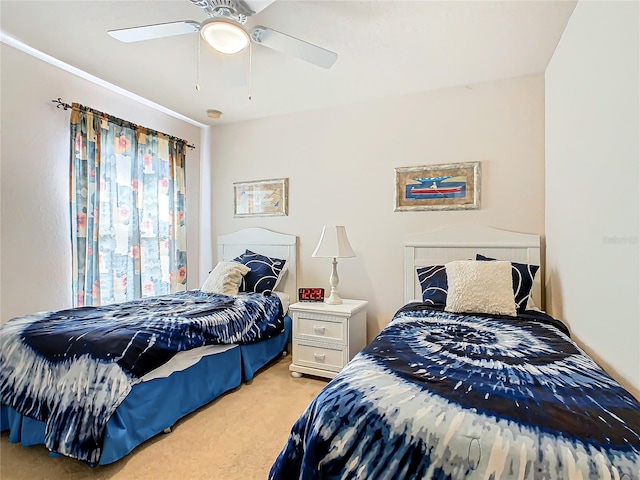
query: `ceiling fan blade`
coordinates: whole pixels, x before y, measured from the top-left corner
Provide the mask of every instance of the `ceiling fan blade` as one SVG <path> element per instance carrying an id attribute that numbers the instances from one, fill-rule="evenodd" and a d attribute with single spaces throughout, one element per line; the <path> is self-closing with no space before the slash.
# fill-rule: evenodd
<path id="1" fill-rule="evenodd" d="M 263 26 L 255 26 L 251 32 L 251 37 L 253 41 L 264 46 L 286 54 L 290 54 L 308 62 L 326 69 L 330 68 L 336 61 L 339 56 L 335 53 L 302 40 Z"/>
<path id="2" fill-rule="evenodd" d="M 254 15 L 258 13 L 263 10 L 274 2 L 276 0 L 237 0 L 237 4 L 239 12 L 248 16 Z"/>
<path id="3" fill-rule="evenodd" d="M 121 29 L 109 30 L 107 33 L 118 40 L 124 42 L 133 42 L 173 36 L 197 32 L 200 28 L 200 23 L 195 21 L 187 20 L 183 21 L 172 22 L 134 27 Z"/>

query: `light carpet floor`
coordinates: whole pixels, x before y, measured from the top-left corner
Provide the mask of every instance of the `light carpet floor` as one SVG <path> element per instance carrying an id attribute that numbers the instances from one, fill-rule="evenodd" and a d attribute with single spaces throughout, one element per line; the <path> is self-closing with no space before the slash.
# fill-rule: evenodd
<path id="1" fill-rule="evenodd" d="M 288 368 L 291 356 L 279 359 L 258 373 L 252 381 L 239 387 L 177 422 L 170 434 L 161 434 L 149 440 L 122 459 L 112 464 L 93 468 L 73 459 L 49 456 L 45 446 L 24 447 L 8 442 L 8 432 L 3 433 L 0 442 L 0 476 L 2 480 L 27 479 L 32 480 L 127 479 L 144 480 L 149 479 L 266 480 L 270 467 L 285 443 L 292 425 L 327 381 L 313 377 L 291 378 Z"/>

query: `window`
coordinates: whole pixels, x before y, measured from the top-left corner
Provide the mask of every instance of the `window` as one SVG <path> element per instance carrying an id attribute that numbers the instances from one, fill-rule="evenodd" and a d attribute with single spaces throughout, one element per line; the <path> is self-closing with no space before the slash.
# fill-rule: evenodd
<path id="1" fill-rule="evenodd" d="M 185 148 L 186 141 L 155 132 L 74 103 L 71 118 L 71 209 L 74 306 L 98 305 L 126 301 L 142 297 L 172 293 L 186 288 Z"/>

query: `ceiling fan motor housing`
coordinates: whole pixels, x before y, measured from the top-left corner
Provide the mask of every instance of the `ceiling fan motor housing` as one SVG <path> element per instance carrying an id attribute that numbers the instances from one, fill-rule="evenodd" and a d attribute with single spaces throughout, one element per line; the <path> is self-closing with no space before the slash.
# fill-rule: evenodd
<path id="1" fill-rule="evenodd" d="M 247 8 L 242 3 L 235 0 L 190 0 L 191 3 L 206 11 L 210 17 L 222 17 L 229 18 L 241 24 L 245 24 L 247 20 L 247 16 L 254 12 Z"/>

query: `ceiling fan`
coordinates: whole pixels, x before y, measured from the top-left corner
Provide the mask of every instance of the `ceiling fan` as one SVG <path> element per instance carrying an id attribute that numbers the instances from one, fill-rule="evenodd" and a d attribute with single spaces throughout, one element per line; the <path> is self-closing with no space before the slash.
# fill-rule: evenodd
<path id="1" fill-rule="evenodd" d="M 110 30 L 108 34 L 123 42 L 132 42 L 199 32 L 205 42 L 220 53 L 231 55 L 241 52 L 252 42 L 298 58 L 326 69 L 330 68 L 337 60 L 337 54 L 321 47 L 261 25 L 255 26 L 249 32 L 244 28 L 247 18 L 260 12 L 276 0 L 188 0 L 205 11 L 210 17 L 202 22 L 188 20 Z"/>

